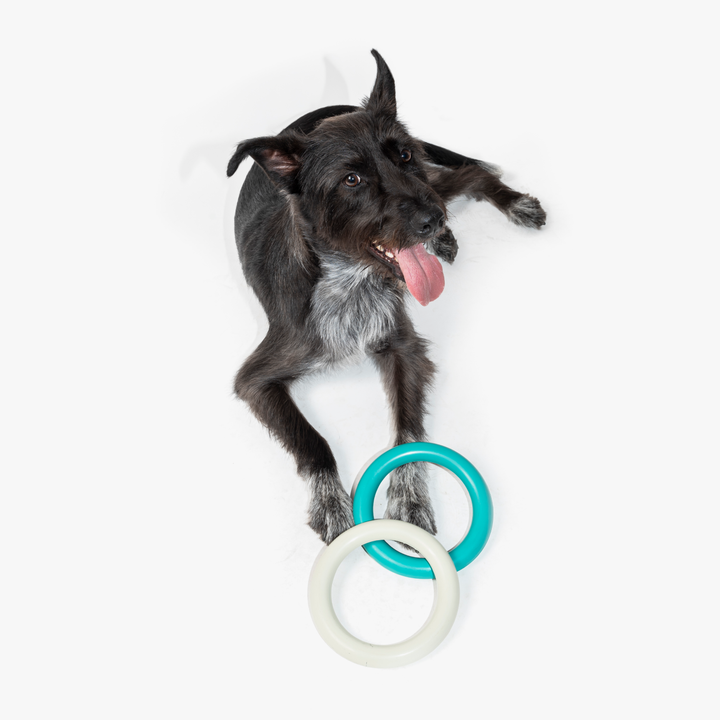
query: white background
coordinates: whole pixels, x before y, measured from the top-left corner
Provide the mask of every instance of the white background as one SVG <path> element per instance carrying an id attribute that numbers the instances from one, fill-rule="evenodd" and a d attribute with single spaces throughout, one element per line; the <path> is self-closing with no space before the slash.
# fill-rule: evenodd
<path id="1" fill-rule="evenodd" d="M 707 2 L 412 3 L 80 2 L 17 4 L 4 12 L 0 29 L 2 181 L 1 278 L 0 714 L 5 718 L 227 718 L 300 716 L 363 718 L 473 716 L 489 718 L 719 717 L 719 380 L 717 38 Z M 428 424 L 430 438 L 465 454 L 484 474 L 493 495 L 497 522 L 481 558 L 461 573 L 462 602 L 454 630 L 435 652 L 411 667 L 377 671 L 349 664 L 321 642 L 306 606 L 307 577 L 322 544 L 305 524 L 306 493 L 290 459 L 231 393 L 234 372 L 263 335 L 265 319 L 241 278 L 230 223 L 242 176 L 225 179 L 224 167 L 238 140 L 278 131 L 299 115 L 326 104 L 360 102 L 374 83 L 373 46 L 382 52 L 396 78 L 401 116 L 416 136 L 501 165 L 511 186 L 541 198 L 550 220 L 540 233 L 514 227 L 490 207 L 461 201 L 451 208 L 461 251 L 437 303 L 411 311 L 440 369 Z M 346 487 L 390 440 L 386 404 L 373 368 L 364 364 L 298 386 L 297 401 L 333 446 Z M 337 610 L 352 632 L 378 643 L 402 639 L 421 626 L 432 604 L 432 584 L 393 577 L 357 551 L 342 566 L 336 586 Z M 450 477 L 438 471 L 433 491 L 443 543 L 456 542 L 468 520 L 463 495 Z"/>

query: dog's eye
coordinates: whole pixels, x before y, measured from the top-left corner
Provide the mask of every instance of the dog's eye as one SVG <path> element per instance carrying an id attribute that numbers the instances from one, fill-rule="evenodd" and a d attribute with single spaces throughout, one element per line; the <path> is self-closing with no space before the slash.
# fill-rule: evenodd
<path id="1" fill-rule="evenodd" d="M 404 162 L 408 162 L 411 160 L 412 156 L 411 152 L 408 150 L 403 150 L 400 155 L 401 160 Z"/>
<path id="2" fill-rule="evenodd" d="M 349 187 L 355 187 L 360 184 L 361 180 L 359 176 L 353 173 L 351 173 L 344 178 L 344 183 Z"/>

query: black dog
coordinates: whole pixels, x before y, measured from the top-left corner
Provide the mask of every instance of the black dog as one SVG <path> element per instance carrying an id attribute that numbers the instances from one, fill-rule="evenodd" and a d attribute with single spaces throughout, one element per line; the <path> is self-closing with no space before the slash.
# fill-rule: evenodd
<path id="1" fill-rule="evenodd" d="M 397 119 L 394 80 L 383 58 L 374 50 L 378 74 L 371 94 L 362 107 L 333 106 L 305 115 L 276 136 L 256 138 L 240 143 L 227 168 L 230 177 L 248 155 L 255 160 L 240 193 L 235 219 L 237 245 L 246 280 L 257 295 L 270 321 L 267 336 L 240 369 L 235 382 L 236 393 L 296 459 L 299 474 L 309 482 L 311 493 L 309 525 L 328 543 L 353 524 L 351 502 L 340 481 L 335 460 L 326 440 L 307 422 L 288 392 L 294 380 L 342 362 L 370 355 L 382 375 L 394 418 L 395 444 L 424 440 L 425 402 L 434 371 L 425 340 L 416 334 L 405 308 L 406 290 L 424 305 L 437 298 L 445 286 L 439 259 L 452 263 L 458 246 L 446 223 L 446 203 L 461 195 L 489 201 L 516 224 L 539 228 L 545 223 L 545 213 L 537 199 L 514 191 L 499 180 L 499 168 L 414 139 Z M 423 464 L 416 463 L 396 469 L 389 486 L 387 515 L 436 532 Z"/>

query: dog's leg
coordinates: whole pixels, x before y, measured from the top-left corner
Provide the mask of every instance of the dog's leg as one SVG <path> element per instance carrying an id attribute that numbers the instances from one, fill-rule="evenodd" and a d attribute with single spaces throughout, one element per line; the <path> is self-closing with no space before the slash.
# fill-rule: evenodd
<path id="1" fill-rule="evenodd" d="M 456 257 L 458 250 L 458 244 L 451 230 L 446 225 L 444 230 L 432 239 L 432 248 L 437 256 L 449 264 L 453 263 Z"/>
<path id="2" fill-rule="evenodd" d="M 515 224 L 538 229 L 545 224 L 546 213 L 537 199 L 529 195 L 520 193 L 507 186 L 499 179 L 500 170 L 495 166 L 468 158 L 436 146 L 425 144 L 425 149 L 431 162 L 436 163 L 428 174 L 430 184 L 444 202 L 448 202 L 460 196 L 464 195 L 479 201 L 486 200 L 502 212 Z"/>
<path id="3" fill-rule="evenodd" d="M 434 365 L 427 356 L 427 343 L 412 330 L 408 321 L 403 333 L 391 343 L 375 351 L 372 358 L 380 371 L 390 403 L 395 429 L 394 445 L 425 440 L 424 420 L 427 394 L 435 371 Z M 428 490 L 426 464 L 416 462 L 399 467 L 392 475 L 387 493 L 387 504 L 386 517 L 410 522 L 432 533 L 436 534 L 436 526 Z"/>
<path id="4" fill-rule="evenodd" d="M 468 157 L 442 147 L 424 141 L 422 144 L 428 159 L 433 163 L 440 166 L 451 168 L 455 168 L 467 165 L 475 165 L 492 174 L 499 178 L 502 174 L 501 168 L 494 164 Z"/>
<path id="5" fill-rule="evenodd" d="M 352 503 L 339 478 L 336 462 L 327 442 L 309 423 L 290 396 L 289 389 L 291 382 L 306 372 L 306 365 L 298 357 L 288 362 L 288 355 L 282 351 L 282 343 L 277 335 L 269 334 L 238 372 L 235 383 L 235 393 L 248 404 L 255 415 L 293 456 L 297 464 L 298 473 L 308 481 L 310 489 L 309 525 L 328 544 L 338 535 L 353 526 Z M 283 358 L 282 364 L 277 358 Z"/>

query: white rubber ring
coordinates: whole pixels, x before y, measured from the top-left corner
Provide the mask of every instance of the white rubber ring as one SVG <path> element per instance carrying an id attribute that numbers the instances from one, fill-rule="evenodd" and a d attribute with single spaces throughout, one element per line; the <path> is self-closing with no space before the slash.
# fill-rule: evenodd
<path id="1" fill-rule="evenodd" d="M 449 632 L 457 615 L 459 603 L 459 583 L 456 569 L 448 553 L 434 537 L 417 526 L 396 520 L 380 519 L 361 523 L 343 533 L 320 553 L 311 571 L 308 590 L 309 609 L 314 625 L 325 642 L 339 654 L 357 664 L 381 668 L 396 667 L 412 663 L 428 654 L 439 645 Z M 429 618 L 419 631 L 404 641 L 388 645 L 375 645 L 362 641 L 351 634 L 342 626 L 334 611 L 331 594 L 333 579 L 341 563 L 350 552 L 364 544 L 381 539 L 403 542 L 417 549 L 428 561 L 435 575 L 435 602 Z"/>

